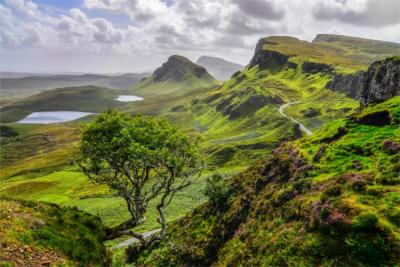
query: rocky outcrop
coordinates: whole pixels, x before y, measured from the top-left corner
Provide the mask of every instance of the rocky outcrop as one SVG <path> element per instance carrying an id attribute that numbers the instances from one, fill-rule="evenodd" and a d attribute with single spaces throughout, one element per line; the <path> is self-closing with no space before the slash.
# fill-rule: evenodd
<path id="1" fill-rule="evenodd" d="M 383 61 L 375 61 L 365 72 L 361 71 L 354 73 L 356 74 L 336 75 L 331 81 L 327 83 L 326 88 L 334 91 L 346 93 L 350 97 L 360 100 L 361 107 L 369 103 L 377 103 L 382 102 L 400 94 L 400 57 L 391 57 L 393 58 L 388 58 Z"/>
<path id="2" fill-rule="evenodd" d="M 310 62 L 307 61 L 302 64 L 302 72 L 305 73 L 315 74 L 318 73 L 334 73 L 334 68 L 331 66 L 327 64 L 322 63 Z"/>
<path id="3" fill-rule="evenodd" d="M 203 67 L 195 64 L 186 58 L 178 55 L 174 55 L 169 57 L 168 61 L 163 64 L 160 68 L 156 69 L 152 76 L 154 81 L 159 82 L 169 81 L 180 82 L 193 77 L 200 79 L 203 79 L 211 81 L 215 79 L 207 72 L 207 70 Z"/>
<path id="4" fill-rule="evenodd" d="M 383 61 L 377 61 L 372 64 L 364 75 L 363 83 L 363 87 L 361 91 L 360 98 L 360 104 L 363 106 L 369 103 L 377 103 L 382 102 L 400 94 L 400 57 L 394 57 L 392 58 L 388 58 Z"/>
<path id="5" fill-rule="evenodd" d="M 354 74 L 339 74 L 335 76 L 332 80 L 327 83 L 326 88 L 330 89 L 330 90 L 347 94 L 348 96 L 352 98 L 357 99 L 360 97 L 362 86 L 362 81 L 364 73 L 365 72 L 359 71 Z"/>
<path id="6" fill-rule="evenodd" d="M 290 56 L 282 54 L 278 52 L 266 49 L 265 48 L 264 46 L 269 44 L 271 45 L 275 45 L 264 38 L 258 41 L 255 51 L 255 53 L 248 66 L 250 68 L 254 67 L 258 65 L 260 69 L 272 68 L 282 66 L 287 63 Z"/>

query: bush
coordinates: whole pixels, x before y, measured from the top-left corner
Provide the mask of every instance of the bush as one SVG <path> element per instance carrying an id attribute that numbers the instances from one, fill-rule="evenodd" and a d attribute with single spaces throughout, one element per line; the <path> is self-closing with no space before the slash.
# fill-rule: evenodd
<path id="1" fill-rule="evenodd" d="M 362 232 L 366 232 L 375 230 L 377 228 L 378 218 L 375 213 L 362 213 L 354 219 L 353 218 L 352 224 L 353 228 L 358 231 Z"/>
<path id="2" fill-rule="evenodd" d="M 209 199 L 209 201 L 213 206 L 218 208 L 225 207 L 226 203 L 228 200 L 230 196 L 230 192 L 229 188 L 224 182 L 223 177 L 219 174 L 213 174 L 211 177 L 207 178 L 206 183 L 205 190 L 205 194 Z"/>
<path id="3" fill-rule="evenodd" d="M 367 234 L 359 233 L 350 238 L 346 239 L 346 243 L 351 252 L 352 258 L 356 259 L 368 266 L 381 266 L 385 264 L 389 259 L 389 246 L 385 243 L 385 239 L 379 235 L 371 236 Z"/>

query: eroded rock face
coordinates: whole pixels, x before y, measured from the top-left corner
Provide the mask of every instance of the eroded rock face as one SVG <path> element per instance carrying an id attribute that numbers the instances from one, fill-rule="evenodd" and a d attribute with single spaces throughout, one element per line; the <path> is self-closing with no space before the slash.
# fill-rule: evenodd
<path id="1" fill-rule="evenodd" d="M 363 78 L 364 72 L 360 71 L 353 74 L 340 74 L 335 76 L 332 80 L 327 83 L 326 88 L 330 89 L 330 90 L 339 92 L 347 94 L 349 97 L 357 99 L 360 97 L 362 86 L 362 80 Z"/>
<path id="2" fill-rule="evenodd" d="M 331 81 L 327 83 L 326 88 L 335 91 L 346 93 L 348 96 L 359 100 L 361 105 L 364 106 L 369 103 L 377 103 L 385 101 L 395 96 L 400 95 L 400 59 L 395 57 L 388 58 L 383 61 L 376 61 L 370 66 L 366 72 L 360 71 L 354 74 L 340 75 L 336 75 Z"/>
<path id="3" fill-rule="evenodd" d="M 331 66 L 327 64 L 322 63 L 310 62 L 304 62 L 302 65 L 302 72 L 305 73 L 315 74 L 318 73 L 334 73 L 334 68 Z"/>
<path id="4" fill-rule="evenodd" d="M 388 58 L 383 61 L 377 61 L 372 64 L 364 75 L 363 86 L 360 97 L 360 104 L 363 106 L 369 103 L 377 103 L 382 102 L 400 94 L 400 58 Z"/>
<path id="5" fill-rule="evenodd" d="M 273 45 L 272 43 L 264 39 L 260 39 L 257 44 L 255 51 L 255 53 L 248 66 L 250 68 L 254 67 L 258 65 L 261 69 L 264 69 L 274 67 L 282 66 L 288 62 L 289 56 L 282 54 L 278 52 L 266 49 L 264 49 L 264 45 L 268 44 Z"/>

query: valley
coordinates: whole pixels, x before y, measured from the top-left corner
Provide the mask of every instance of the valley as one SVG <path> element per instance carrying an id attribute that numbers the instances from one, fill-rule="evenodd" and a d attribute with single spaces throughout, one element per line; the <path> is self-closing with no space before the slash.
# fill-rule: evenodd
<path id="1" fill-rule="evenodd" d="M 54 83 L 42 77 L 28 77 L 32 82 L 2 78 L 7 101 L 1 105 L 0 198 L 39 203 L 51 203 L 59 205 L 68 212 L 84 212 L 99 219 L 104 227 L 111 227 L 129 218 L 125 202 L 114 190 L 89 180 L 77 165 L 81 135 L 85 125 L 102 112 L 113 109 L 130 114 L 142 114 L 165 118 L 189 136 L 201 139 L 200 149 L 205 159 L 205 166 L 200 178 L 175 196 L 165 213 L 171 225 L 168 236 L 179 248 L 176 254 L 164 240 L 133 257 L 139 265 L 160 266 L 167 262 L 173 265 L 234 265 L 249 264 L 255 266 L 301 263 L 305 266 L 367 263 L 371 258 L 356 257 L 348 262 L 349 252 L 363 238 L 381 241 L 381 236 L 390 248 L 382 252 L 386 258 L 374 258 L 377 264 L 396 263 L 396 245 L 399 241 L 398 208 L 398 160 L 400 91 L 392 88 L 374 95 L 364 83 L 353 96 L 342 88 L 347 86 L 342 77 L 350 81 L 375 70 L 369 64 L 392 56 L 385 62 L 374 63 L 378 71 L 389 69 L 396 73 L 391 76 L 394 84 L 398 73 L 400 48 L 399 44 L 335 35 L 319 35 L 311 42 L 284 36 L 271 36 L 260 39 L 248 65 L 222 77 L 227 79 L 222 82 L 210 74 L 207 69 L 181 56 L 173 55 L 160 67 L 145 77 L 133 76 L 128 79 L 96 77 L 96 83 L 73 78 L 71 83 Z M 204 194 L 207 180 L 215 174 L 222 175 L 231 197 L 216 203 Z M 368 226 L 380 233 L 370 237 L 364 228 L 359 236 L 352 230 L 356 220 L 362 220 L 363 213 L 374 213 L 378 223 Z M 156 200 L 150 203 L 146 223 L 134 228 L 138 232 L 151 232 L 159 228 Z M 113 252 L 115 261 L 120 262 L 128 237 L 106 242 L 106 247 Z M 382 125 L 374 125 L 376 112 L 387 112 L 389 119 Z M 326 243 L 339 248 L 354 246 L 348 250 L 329 253 Z M 395 153 L 391 155 L 385 143 L 394 142 Z M 7 89 L 22 87 L 18 98 Z M 325 210 L 328 217 L 320 218 L 314 213 Z M 361 110 L 360 103 L 374 103 L 378 103 Z M 327 85 L 336 79 L 340 81 L 333 88 Z M 324 224 L 332 233 L 324 236 Z M 333 219 L 343 223 L 337 229 Z M 371 172 L 378 177 L 372 183 Z M 382 80 L 374 81 L 378 89 Z M 249 252 L 248 256 L 241 254 L 240 250 Z M 344 238 L 337 238 L 343 229 Z"/>

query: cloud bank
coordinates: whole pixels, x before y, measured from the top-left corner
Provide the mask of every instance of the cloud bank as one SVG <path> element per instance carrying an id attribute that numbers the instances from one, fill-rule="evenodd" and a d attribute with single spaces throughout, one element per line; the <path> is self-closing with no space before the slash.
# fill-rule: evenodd
<path id="1" fill-rule="evenodd" d="M 318 33 L 329 33 L 342 34 L 400 42 L 400 1 L 396 0 L 190 0 L 82 0 L 80 4 L 67 8 L 54 2 L 35 0 L 0 0 L 0 20 L 1 69 L 15 71 L 35 71 L 118 72 L 148 70 L 156 67 L 171 54 L 181 54 L 195 60 L 200 55 L 218 55 L 230 60 L 245 64 L 252 55 L 255 44 L 259 38 L 269 35 L 292 35 L 302 39 L 311 40 Z"/>

